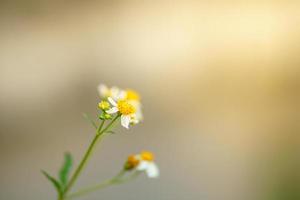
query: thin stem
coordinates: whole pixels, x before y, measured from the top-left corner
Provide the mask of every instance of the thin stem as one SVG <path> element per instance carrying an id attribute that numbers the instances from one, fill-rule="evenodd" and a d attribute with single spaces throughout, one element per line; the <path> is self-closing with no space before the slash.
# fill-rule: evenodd
<path id="1" fill-rule="evenodd" d="M 91 155 L 92 152 L 99 138 L 101 139 L 105 134 L 104 134 L 117 119 L 120 115 L 118 115 L 103 129 L 102 130 L 104 123 L 104 119 L 98 128 L 96 134 L 88 148 L 84 156 L 79 165 L 75 171 L 68 184 L 66 187 L 60 200 L 63 200 L 66 195 L 73 185 L 82 171 Z"/>
<path id="2" fill-rule="evenodd" d="M 119 174 L 111 179 L 108 180 L 101 183 L 97 185 L 86 188 L 78 191 L 74 193 L 69 195 L 67 198 L 69 200 L 73 198 L 76 198 L 87 194 L 107 187 L 110 186 L 123 183 L 131 180 L 137 177 L 140 173 L 141 172 L 134 172 L 131 176 L 122 179 L 123 175 L 127 172 L 124 170 L 122 170 Z"/>
<path id="3" fill-rule="evenodd" d="M 105 122 L 105 120 L 102 120 L 102 121 L 96 132 L 96 135 L 99 134 L 99 133 L 101 130 Z"/>
<path id="4" fill-rule="evenodd" d="M 143 172 L 140 171 L 136 171 L 130 176 L 129 176 L 126 178 L 120 180 L 119 183 L 122 183 L 127 182 L 136 178 Z"/>
<path id="5" fill-rule="evenodd" d="M 82 196 L 89 193 L 106 187 L 115 184 L 117 184 L 122 176 L 124 175 L 126 171 L 122 170 L 120 173 L 111 179 L 105 181 L 101 183 L 94 186 L 91 186 L 80 190 L 74 193 L 69 195 L 67 198 L 68 199 L 75 198 L 81 196 Z"/>
<path id="6" fill-rule="evenodd" d="M 67 193 L 73 185 L 81 172 L 90 156 L 95 145 L 100 135 L 97 134 L 92 141 L 79 165 L 71 178 L 69 183 L 66 188 L 64 192 L 64 194 L 68 194 Z"/>
<path id="7" fill-rule="evenodd" d="M 108 131 L 109 131 L 109 130 L 114 123 L 121 115 L 119 114 L 104 128 L 104 129 L 99 132 L 99 135 L 101 135 Z"/>

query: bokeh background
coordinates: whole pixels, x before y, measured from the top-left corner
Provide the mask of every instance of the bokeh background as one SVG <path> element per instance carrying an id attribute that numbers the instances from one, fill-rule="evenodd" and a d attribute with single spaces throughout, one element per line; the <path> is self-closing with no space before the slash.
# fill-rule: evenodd
<path id="1" fill-rule="evenodd" d="M 115 175 L 128 155 L 143 150 L 154 151 L 161 170 L 161 177 L 157 180 L 149 180 L 144 176 L 129 184 L 112 187 L 82 198 L 88 200 L 98 199 L 147 200 L 299 200 L 300 192 L 300 142 L 299 138 L 300 122 L 300 5 L 299 1 L 132 1 L 111 1 L 7 0 L 0 3 L 0 200 L 55 200 L 55 191 L 39 170 L 44 169 L 55 175 L 62 162 L 64 151 L 70 151 L 74 155 L 77 165 L 94 134 L 93 128 L 83 119 L 82 113 L 86 112 L 94 116 L 99 98 L 95 87 L 100 83 L 138 90 L 142 96 L 145 121 L 131 130 L 119 129 L 118 134 L 108 137 L 97 149 L 87 168 L 74 189 L 97 182 Z"/>

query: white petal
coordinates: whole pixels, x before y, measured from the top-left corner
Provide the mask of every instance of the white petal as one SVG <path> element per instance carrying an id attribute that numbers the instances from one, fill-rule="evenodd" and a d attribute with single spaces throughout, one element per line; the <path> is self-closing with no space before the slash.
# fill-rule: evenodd
<path id="1" fill-rule="evenodd" d="M 128 101 L 130 102 L 130 104 L 134 106 L 136 110 L 136 118 L 139 120 L 137 121 L 141 121 L 143 120 L 142 107 L 141 103 L 139 101 L 133 100 Z"/>
<path id="2" fill-rule="evenodd" d="M 108 101 L 110 102 L 112 106 L 116 107 L 117 105 L 117 103 L 110 97 L 108 97 Z"/>
<path id="3" fill-rule="evenodd" d="M 118 112 L 118 108 L 117 107 L 113 107 L 111 108 L 105 112 L 109 114 L 113 114 L 117 112 Z"/>
<path id="4" fill-rule="evenodd" d="M 110 89 L 111 93 L 111 97 L 115 100 L 118 100 L 118 97 L 117 99 L 119 92 L 120 94 L 120 89 L 118 87 L 114 86 Z"/>
<path id="5" fill-rule="evenodd" d="M 143 120 L 143 116 L 142 111 L 140 107 L 139 106 L 136 112 L 136 116 L 137 120 L 142 121 Z"/>
<path id="6" fill-rule="evenodd" d="M 128 115 L 122 115 L 121 118 L 121 125 L 126 128 L 128 129 L 129 127 L 131 117 Z"/>
<path id="7" fill-rule="evenodd" d="M 138 121 L 136 114 L 131 114 L 130 117 L 131 115 L 130 122 L 131 124 L 135 124 L 139 123 L 139 119 Z"/>
<path id="8" fill-rule="evenodd" d="M 148 169 L 147 167 L 146 172 L 149 178 L 155 178 L 159 176 L 159 170 L 156 164 L 152 162 L 148 164 Z"/>
<path id="9" fill-rule="evenodd" d="M 126 97 L 126 92 L 124 90 L 120 90 L 117 96 L 117 98 L 118 100 L 123 99 L 127 98 Z"/>
<path id="10" fill-rule="evenodd" d="M 111 92 L 114 93 L 118 93 L 120 89 L 118 87 L 114 86 L 111 87 Z"/>
<path id="11" fill-rule="evenodd" d="M 139 165 L 137 167 L 138 172 L 139 171 L 143 171 L 147 169 L 149 164 L 149 162 L 145 161 L 140 161 Z"/>
<path id="12" fill-rule="evenodd" d="M 105 97 L 109 90 L 107 86 L 103 84 L 99 84 L 97 88 L 98 92 L 99 92 L 100 96 Z"/>
<path id="13" fill-rule="evenodd" d="M 134 124 L 138 124 L 140 122 L 136 119 L 131 119 L 130 123 Z"/>

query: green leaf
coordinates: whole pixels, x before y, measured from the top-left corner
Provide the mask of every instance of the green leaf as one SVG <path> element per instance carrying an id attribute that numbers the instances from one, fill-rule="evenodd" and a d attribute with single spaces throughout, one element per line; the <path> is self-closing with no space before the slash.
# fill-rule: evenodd
<path id="1" fill-rule="evenodd" d="M 83 117 L 92 124 L 92 125 L 96 130 L 98 128 L 96 123 L 92 120 L 88 114 L 84 113 L 83 112 Z"/>
<path id="2" fill-rule="evenodd" d="M 64 157 L 64 163 L 60 170 L 59 175 L 59 179 L 63 188 L 67 185 L 70 171 L 73 163 L 71 154 L 70 153 L 66 153 Z"/>
<path id="3" fill-rule="evenodd" d="M 108 133 L 115 134 L 116 132 L 110 130 L 108 131 L 105 132 Z"/>
<path id="4" fill-rule="evenodd" d="M 46 172 L 42 170 L 42 172 L 49 181 L 52 182 L 52 183 L 57 191 L 57 192 L 60 196 L 62 193 L 62 188 L 60 183 L 54 178 Z"/>

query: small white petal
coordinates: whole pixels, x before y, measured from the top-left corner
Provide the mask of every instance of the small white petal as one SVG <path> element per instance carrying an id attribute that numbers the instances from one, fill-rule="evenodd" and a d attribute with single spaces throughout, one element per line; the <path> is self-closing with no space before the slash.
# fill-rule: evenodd
<path id="1" fill-rule="evenodd" d="M 147 169 L 149 164 L 149 162 L 145 161 L 140 161 L 139 165 L 137 167 L 138 172 L 139 171 L 143 171 Z"/>
<path id="2" fill-rule="evenodd" d="M 134 124 L 138 124 L 140 122 L 136 119 L 131 119 L 130 123 Z"/>
<path id="3" fill-rule="evenodd" d="M 111 105 L 116 107 L 117 105 L 117 103 L 110 97 L 108 97 L 108 101 L 112 104 Z"/>
<path id="4" fill-rule="evenodd" d="M 124 90 L 120 90 L 118 96 L 117 94 L 117 99 L 120 100 L 121 99 L 125 99 L 126 97 L 126 92 Z"/>
<path id="5" fill-rule="evenodd" d="M 122 115 L 121 118 L 121 125 L 126 128 L 128 129 L 129 127 L 131 117 L 128 115 Z"/>
<path id="6" fill-rule="evenodd" d="M 99 84 L 97 88 L 98 92 L 99 92 L 100 96 L 105 97 L 106 95 L 109 91 L 108 87 L 107 86 L 103 84 Z"/>
<path id="7" fill-rule="evenodd" d="M 130 122 L 131 124 L 135 124 L 139 123 L 139 121 L 136 116 L 136 114 L 132 114 L 130 115 L 131 119 L 130 117 Z"/>
<path id="8" fill-rule="evenodd" d="M 113 114 L 117 112 L 118 112 L 118 108 L 117 107 L 113 107 L 111 108 L 105 112 L 109 114 Z"/>
<path id="9" fill-rule="evenodd" d="M 156 164 L 152 162 L 148 164 L 148 169 L 147 167 L 146 172 L 149 178 L 155 178 L 159 176 L 159 170 Z"/>
<path id="10" fill-rule="evenodd" d="M 120 93 L 119 92 L 120 89 L 118 87 L 114 86 L 111 87 L 111 92 L 114 94 Z"/>
<path id="11" fill-rule="evenodd" d="M 120 89 L 118 87 L 114 86 L 113 87 L 112 86 L 110 90 L 111 92 L 111 96 L 114 100 L 118 100 L 118 96 L 120 92 Z"/>
<path id="12" fill-rule="evenodd" d="M 139 107 L 136 112 L 136 118 L 140 121 L 144 120 L 143 119 L 143 116 L 141 108 Z"/>
<path id="13" fill-rule="evenodd" d="M 141 121 L 143 120 L 142 107 L 141 103 L 139 101 L 133 100 L 128 101 L 130 102 L 130 104 L 134 106 L 136 110 L 136 118 L 139 120 L 137 121 Z"/>

